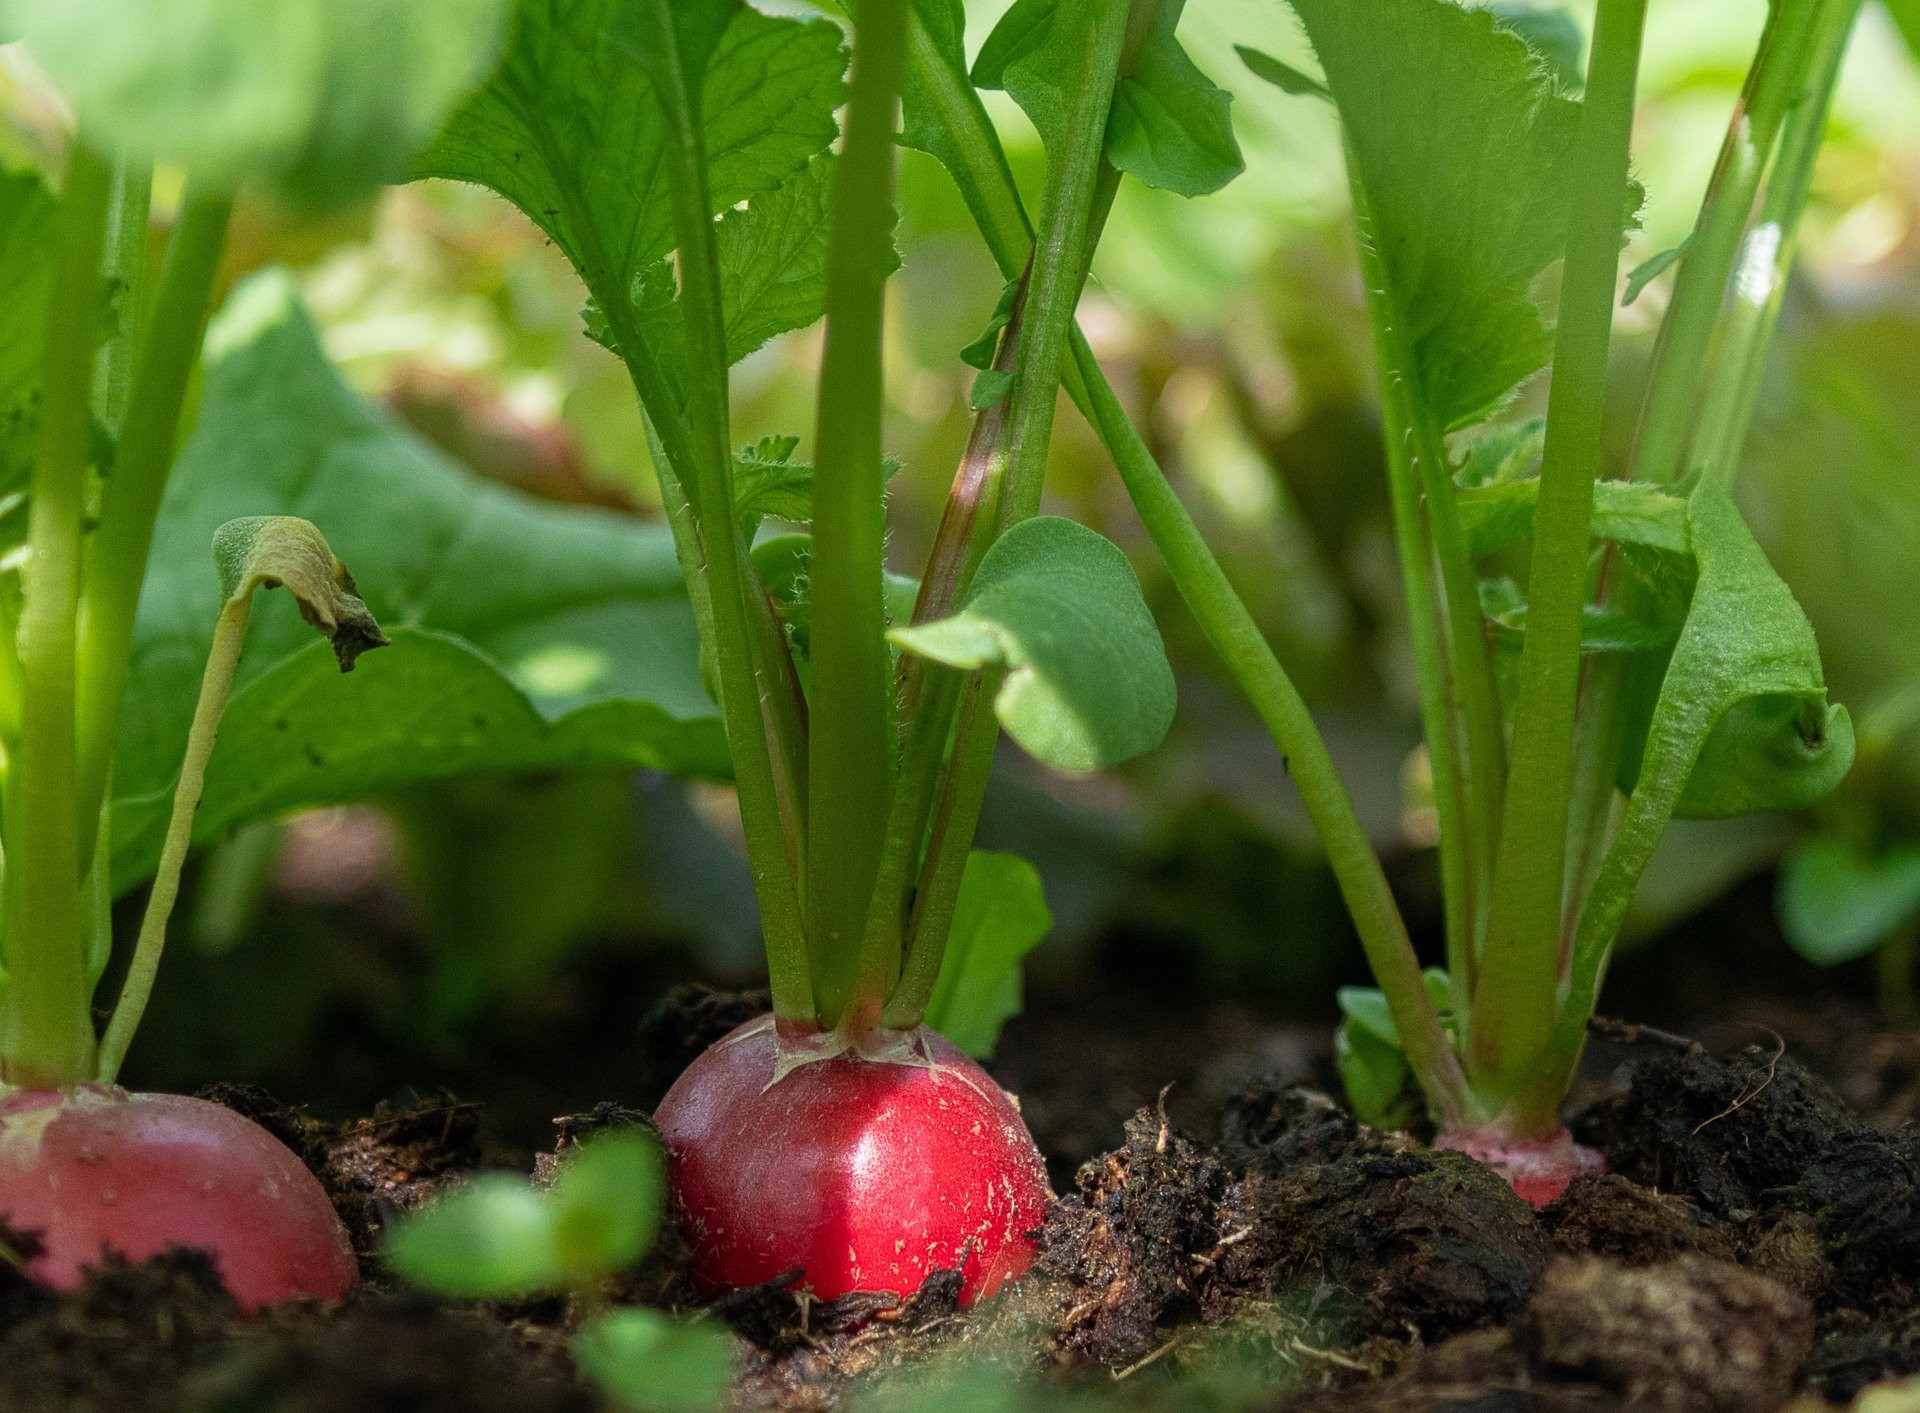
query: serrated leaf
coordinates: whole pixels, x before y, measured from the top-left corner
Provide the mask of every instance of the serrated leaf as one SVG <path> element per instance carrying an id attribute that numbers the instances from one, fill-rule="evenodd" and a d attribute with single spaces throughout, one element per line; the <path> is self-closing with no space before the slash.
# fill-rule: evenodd
<path id="1" fill-rule="evenodd" d="M 607 1312 L 593 1318 L 576 1333 L 572 1347 L 575 1360 L 602 1391 L 623 1407 L 647 1413 L 700 1413 L 722 1407 L 727 1400 L 737 1343 L 723 1326 L 714 1321 L 686 1325 L 651 1309 L 632 1307 Z"/>
<path id="2" fill-rule="evenodd" d="M 1107 132 L 1107 156 L 1115 167 L 1150 186 L 1193 197 L 1221 189 L 1245 168 L 1231 122 L 1231 96 L 1199 70 L 1175 35 L 1179 7 L 1163 4 L 1157 8 L 1154 26 L 1142 43 L 1133 72 L 1117 84 Z"/>
<path id="3" fill-rule="evenodd" d="M 183 165 L 201 182 L 228 185 L 267 181 L 311 205 L 329 206 L 353 199 L 383 181 L 400 179 L 459 99 L 484 77 L 497 56 L 508 13 L 508 0 L 445 0 L 429 5 L 395 5 L 386 0 L 188 0 L 10 0 L 9 19 L 73 102 L 92 140 L 135 158 Z"/>
<path id="4" fill-rule="evenodd" d="M 474 1179 L 400 1221 L 384 1242 L 384 1262 L 404 1280 L 444 1296 L 461 1299 L 511 1300 L 559 1289 L 566 1277 L 554 1242 L 555 1226 L 552 1206 L 522 1178 L 491 1173 Z"/>
<path id="5" fill-rule="evenodd" d="M 976 1059 L 991 1057 L 1004 1022 L 1018 1014 L 1025 1002 L 1021 967 L 1027 954 L 1044 939 L 1053 924 L 1039 876 L 1030 863 L 1012 854 L 975 851 L 968 854 L 946 949 L 925 1020 Z"/>
<path id="6" fill-rule="evenodd" d="M 990 547 L 962 604 L 951 617 L 892 631 L 890 636 L 903 650 L 960 669 L 998 668 L 1006 672 L 995 698 L 996 714 L 1011 737 L 1042 762 L 1066 770 L 1098 770 L 1153 748 L 1166 733 L 1175 707 L 1175 685 L 1159 633 L 1126 556 L 1108 540 L 1078 523 L 1055 517 L 1037 517 L 1013 526 Z"/>
<path id="7" fill-rule="evenodd" d="M 1487 10 L 1463 8 L 1446 0 L 1294 0 L 1345 126 L 1354 178 L 1363 192 L 1398 328 L 1407 343 L 1415 394 L 1442 431 L 1478 421 L 1548 360 L 1552 339 L 1531 296 L 1532 281 L 1560 255 L 1574 170 L 1571 157 L 1580 105 L 1556 91 L 1532 50 Z"/>
<path id="8" fill-rule="evenodd" d="M 1649 604 L 1645 615 L 1607 604 L 1587 603 L 1583 608 L 1580 646 L 1583 653 L 1647 652 L 1671 645 L 1678 630 L 1679 621 L 1661 616 L 1662 603 Z M 1524 593 L 1512 578 L 1504 577 L 1480 581 L 1482 614 L 1495 629 L 1498 649 L 1516 654 L 1523 643 L 1529 613 Z"/>
<path id="9" fill-rule="evenodd" d="M 626 0 L 519 0 L 514 35 L 493 80 L 460 108 L 418 164 L 417 174 L 479 182 L 521 207 L 568 255 L 597 301 L 632 297 L 639 281 L 674 245 L 662 112 L 644 64 L 622 40 Z M 705 66 L 700 92 L 713 214 L 780 189 L 835 140 L 846 58 L 839 28 L 830 22 L 777 18 L 726 0 L 692 18 L 730 17 Z"/>
<path id="10" fill-rule="evenodd" d="M 726 775 L 725 737 L 699 674 L 696 629 L 667 528 L 604 512 L 545 505 L 465 471 L 360 398 L 331 369 L 285 275 L 269 274 L 241 287 L 211 330 L 200 414 L 168 487 L 139 611 L 132 674 L 115 753 L 114 882 L 122 890 L 143 877 L 155 856 L 221 596 L 204 559 L 216 527 L 239 516 L 297 513 L 320 522 L 393 642 L 345 678 L 286 601 L 258 606 L 208 774 L 195 837 L 206 841 L 243 822 L 299 807 L 361 798 L 411 781 L 461 773 L 642 764 L 694 774 Z"/>
<path id="11" fill-rule="evenodd" d="M 612 1129 L 594 1134 L 563 1160 L 547 1197 L 553 1209 L 555 1247 L 562 1267 L 579 1280 L 616 1274 L 632 1265 L 650 1247 L 659 1228 L 665 1192 L 659 1144 L 640 1129 Z"/>
<path id="12" fill-rule="evenodd" d="M 1498 0 L 1490 7 L 1502 26 L 1521 37 L 1539 58 L 1561 88 L 1568 91 L 1578 90 L 1584 82 L 1585 62 L 1585 36 L 1577 19 L 1568 10 L 1553 6 L 1542 7 L 1528 0 Z"/>
<path id="13" fill-rule="evenodd" d="M 1819 965 L 1835 965 L 1869 954 L 1920 910 L 1920 848 L 1904 844 L 1878 854 L 1866 854 L 1839 840 L 1815 836 L 1796 845 L 1783 859 L 1777 882 L 1776 910 L 1787 940 L 1802 956 Z"/>

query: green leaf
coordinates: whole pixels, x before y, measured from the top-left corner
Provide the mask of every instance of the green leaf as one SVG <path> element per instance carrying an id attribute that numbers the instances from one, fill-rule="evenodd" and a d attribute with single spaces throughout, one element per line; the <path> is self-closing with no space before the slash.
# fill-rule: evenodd
<path id="1" fill-rule="evenodd" d="M 1903 844 L 1876 855 L 1865 854 L 1839 840 L 1815 836 L 1796 845 L 1783 860 L 1777 883 L 1776 910 L 1788 942 L 1805 958 L 1820 965 L 1834 965 L 1867 955 L 1920 910 L 1920 848 Z"/>
<path id="2" fill-rule="evenodd" d="M 1588 903 L 1581 934 L 1586 947 L 1609 943 L 1658 838 L 1688 795 L 1698 802 L 1768 807 L 1773 800 L 1804 803 L 1813 787 L 1835 783 L 1845 773 L 1853 754 L 1853 726 L 1844 706 L 1828 704 L 1817 645 L 1803 612 L 1761 552 L 1723 487 L 1705 480 L 1689 498 L 1689 527 L 1698 575 L 1686 617 L 1652 709 L 1638 771 L 1619 829 Z M 1730 734 L 1711 747 L 1708 742 L 1724 727 Z"/>
<path id="3" fill-rule="evenodd" d="M 153 865 L 221 596 L 204 549 L 220 525 L 239 516 L 295 513 L 326 525 L 331 544 L 356 572 L 360 594 L 388 630 L 393 644 L 344 678 L 287 601 L 259 605 L 208 773 L 195 838 L 209 840 L 244 822 L 304 806 L 362 798 L 412 781 L 462 773 L 639 765 L 722 778 L 727 772 L 723 730 L 699 675 L 696 629 L 667 528 L 609 513 L 541 504 L 465 471 L 356 395 L 330 366 L 284 274 L 261 276 L 238 290 L 210 333 L 204 393 L 195 430 L 174 472 L 156 529 L 153 563 L 142 595 L 131 678 L 115 755 L 115 887 L 136 883 Z"/>
<path id="4" fill-rule="evenodd" d="M 1231 96 L 1208 78 L 1193 62 L 1175 36 L 1179 7 L 1162 3 L 1141 48 L 1132 74 L 1117 85 L 1107 133 L 1108 157 L 1115 167 L 1150 186 L 1193 197 L 1221 189 L 1244 169 L 1244 162 L 1230 122 Z"/>
<path id="5" fill-rule="evenodd" d="M 984 372 L 991 369 L 1003 331 L 1011 321 L 1021 293 L 1022 281 L 1013 279 L 1004 285 L 985 330 L 974 341 L 961 351 L 960 357 L 967 365 Z"/>
<path id="6" fill-rule="evenodd" d="M 213 555 L 223 597 L 230 603 L 246 598 L 257 589 L 284 587 L 292 595 L 301 617 L 330 641 L 341 672 L 351 672 L 361 653 L 390 644 L 357 591 L 350 572 L 333 554 L 323 535 L 312 523 L 295 516 L 255 516 L 238 518 L 220 526 L 213 538 Z"/>
<path id="7" fill-rule="evenodd" d="M 1023 1007 L 1022 965 L 1027 954 L 1045 937 L 1053 925 L 1039 876 L 1031 864 L 1016 855 L 975 850 L 967 857 L 945 953 L 925 1019 L 974 1058 L 991 1057 L 1003 1024 Z"/>
<path id="8" fill-rule="evenodd" d="M 1621 301 L 1622 307 L 1631 306 L 1652 282 L 1681 259 L 1685 253 L 1688 242 L 1684 239 L 1680 244 L 1657 253 L 1639 264 L 1628 275 Z"/>
<path id="9" fill-rule="evenodd" d="M 812 540 L 809 532 L 764 537 L 751 551 L 756 574 L 775 603 L 798 658 L 803 678 L 810 653 L 811 605 L 809 575 Z M 920 588 L 917 580 L 884 570 L 883 595 L 889 623 L 909 623 Z"/>
<path id="10" fill-rule="evenodd" d="M 1335 1035 L 1335 1060 L 1352 1109 L 1361 1121 L 1380 1128 L 1405 1129 L 1419 1116 L 1424 1106 L 1403 1053 L 1400 1037 L 1383 992 L 1375 987 L 1345 986 L 1335 993 L 1343 1019 Z M 1427 967 L 1421 976 L 1449 1034 L 1456 1034 L 1451 981 L 1445 969 Z"/>
<path id="11" fill-rule="evenodd" d="M 553 1208 L 555 1246 L 561 1266 L 579 1279 L 613 1275 L 631 1266 L 650 1247 L 659 1228 L 664 1200 L 664 1179 L 658 1142 L 641 1129 L 615 1129 L 596 1133 L 563 1161 L 548 1196 Z"/>
<path id="12" fill-rule="evenodd" d="M 517 205 L 567 253 L 598 303 L 627 298 L 674 245 L 663 119 L 643 62 L 617 41 L 627 0 L 520 0 L 507 55 L 487 86 L 461 106 L 418 164 L 417 174 L 479 182 Z M 706 65 L 701 91 L 710 194 L 715 215 L 785 186 L 837 137 L 834 111 L 842 100 L 846 56 L 839 27 L 830 22 L 775 18 L 748 7 L 726 3 L 676 11 L 691 18 L 731 15 Z M 793 204 L 776 231 L 800 239 L 807 201 L 819 199 L 818 177 L 785 199 Z M 748 247 L 773 237 L 762 231 L 730 237 Z"/>
<path id="13" fill-rule="evenodd" d="M 1484 416 L 1549 359 L 1552 339 L 1530 294 L 1534 279 L 1560 255 L 1573 173 L 1572 152 L 1580 105 L 1556 91 L 1533 51 L 1486 9 L 1464 9 L 1448 0 L 1292 0 L 1316 51 L 1346 129 L 1352 172 L 1364 195 L 1396 322 L 1408 343 L 1415 394 L 1443 431 L 1465 426 Z"/>
<path id="14" fill-rule="evenodd" d="M 382 1255 L 387 1265 L 405 1280 L 444 1296 L 463 1299 L 510 1300 L 559 1289 L 567 1279 L 555 1242 L 555 1223 L 552 1205 L 522 1178 L 490 1173 L 474 1179 L 402 1220 L 386 1238 Z"/>
<path id="15" fill-rule="evenodd" d="M 1584 82 L 1585 60 L 1585 38 L 1579 22 L 1569 10 L 1556 7 L 1543 8 L 1526 0 L 1499 0 L 1490 7 L 1503 27 L 1520 36 L 1541 60 L 1561 89 L 1571 91 L 1579 89 Z"/>
<path id="16" fill-rule="evenodd" d="M 1674 641 L 1680 620 L 1661 616 L 1666 604 L 1657 600 L 1631 611 L 1609 604 L 1586 603 L 1583 607 L 1581 642 L 1582 652 L 1645 652 L 1667 647 Z M 1482 613 L 1496 631 L 1497 647 L 1516 654 L 1523 642 L 1529 613 L 1524 593 L 1514 579 L 1505 577 L 1480 581 Z"/>
<path id="17" fill-rule="evenodd" d="M 976 88 L 1005 90 L 1029 116 L 1048 151 L 1056 151 L 1064 138 L 1072 102 L 1071 87 L 1091 40 L 1097 0 L 1015 0 L 984 41 L 971 72 Z"/>
<path id="18" fill-rule="evenodd" d="M 1689 549 L 1687 501 L 1657 486 L 1640 482 L 1601 480 L 1596 482 L 1591 535 L 1597 539 L 1635 544 L 1682 555 Z M 1537 476 L 1461 488 L 1457 496 L 1462 527 L 1472 553 L 1482 557 L 1530 538 L 1539 489 Z"/>
<path id="19" fill-rule="evenodd" d="M 508 0 L 438 0 L 434 4 L 397 5 L 388 0 L 211 0 L 164 4 L 143 0 L 8 0 L 8 18 L 72 100 L 91 139 L 137 158 L 184 165 L 197 180 L 229 186 L 268 179 L 305 203 L 327 206 L 355 198 L 383 181 L 400 179 L 459 99 L 485 76 L 498 54 L 507 18 Z"/>
<path id="20" fill-rule="evenodd" d="M 1046 764 L 1071 771 L 1101 769 L 1150 749 L 1160 741 L 1172 720 L 1176 688 L 1159 633 L 1130 564 L 1120 549 L 1090 529 L 1063 518 L 1039 517 L 1016 524 L 991 546 L 960 609 L 948 618 L 892 631 L 890 637 L 906 651 L 960 669 L 1005 668 L 995 701 L 996 714 L 1013 740 Z"/>
<path id="21" fill-rule="evenodd" d="M 737 1343 L 718 1323 L 680 1324 L 655 1311 L 636 1307 L 613 1310 L 593 1318 L 575 1335 L 572 1348 L 576 1361 L 606 1395 L 627 1408 L 652 1413 L 698 1413 L 723 1406 L 730 1386 Z"/>
<path id="22" fill-rule="evenodd" d="M 1236 52 L 1254 75 L 1294 96 L 1312 96 L 1332 101 L 1332 96 L 1324 82 L 1265 52 L 1245 45 L 1236 45 Z"/>

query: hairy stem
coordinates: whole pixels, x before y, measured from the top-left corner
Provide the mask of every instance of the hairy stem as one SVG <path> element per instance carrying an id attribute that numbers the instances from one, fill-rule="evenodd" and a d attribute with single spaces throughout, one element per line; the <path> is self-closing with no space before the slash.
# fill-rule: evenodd
<path id="1" fill-rule="evenodd" d="M 1632 122 L 1646 0 L 1600 0 L 1574 162 L 1579 175 L 1572 198 L 1529 578 L 1527 629 L 1519 663 L 1511 759 L 1488 924 L 1469 1025 L 1471 1063 L 1476 1082 L 1498 1084 L 1533 1063 L 1551 1033 L 1561 972 L 1560 921 L 1564 891 L 1594 486 L 1597 476 Z"/>
<path id="2" fill-rule="evenodd" d="M 191 845 L 194 819 L 203 791 L 206 771 L 243 649 L 253 595 L 251 590 L 224 604 L 218 617 L 191 724 L 162 847 L 127 976 L 100 1046 L 96 1078 L 105 1085 L 114 1083 L 148 1004 L 166 941 L 167 927 L 178 897 L 182 869 Z"/>
<path id="3" fill-rule="evenodd" d="M 862 945 L 886 836 L 897 746 L 891 665 L 883 599 L 885 516 L 882 434 L 884 379 L 882 325 L 894 210 L 894 132 L 907 55 L 909 0 L 858 0 L 849 102 L 833 194 L 833 222 L 826 281 L 826 340 L 820 375 L 810 568 L 812 619 L 806 920 L 821 1021 L 837 1025 L 850 1006 L 875 1017 L 899 965 L 898 951 Z"/>
<path id="4" fill-rule="evenodd" d="M 7 864 L 0 895 L 8 974 L 0 1020 L 0 1057 L 7 1083 L 66 1088 L 92 1078 L 95 1042 L 89 1008 L 81 859 L 93 829 L 82 829 L 77 807 L 75 622 L 79 600 L 86 480 L 90 462 L 93 368 L 112 173 L 81 142 L 74 143 L 59 213 L 55 265 L 46 315 L 39 445 L 31 483 L 25 599 L 18 630 L 22 698 L 20 740 L 8 775 L 4 811 Z"/>

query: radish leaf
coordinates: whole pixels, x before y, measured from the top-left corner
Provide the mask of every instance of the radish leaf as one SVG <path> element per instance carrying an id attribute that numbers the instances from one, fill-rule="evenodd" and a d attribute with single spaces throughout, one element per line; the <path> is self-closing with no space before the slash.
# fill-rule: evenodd
<path id="1" fill-rule="evenodd" d="M 1158 7 L 1153 27 L 1144 40 L 1132 74 L 1119 80 L 1108 127 L 1108 157 L 1115 167 L 1150 186 L 1193 197 L 1221 189 L 1244 169 L 1244 162 L 1230 122 L 1231 96 L 1206 76 L 1193 62 L 1175 36 L 1179 7 L 1165 3 Z"/>
<path id="2" fill-rule="evenodd" d="M 607 1395 L 626 1408 L 654 1413 L 692 1413 L 726 1406 L 737 1342 L 718 1321 L 682 1324 L 650 1308 L 626 1307 L 599 1314 L 580 1328 L 571 1347 L 577 1363 Z"/>
<path id="3" fill-rule="evenodd" d="M 1028 861 L 1011 854 L 974 850 L 967 858 L 945 953 L 925 1019 L 974 1058 L 989 1058 L 1005 1021 L 1018 1014 L 1025 1002 L 1021 968 L 1025 957 L 1047 934 L 1053 924 L 1038 874 Z"/>
<path id="4" fill-rule="evenodd" d="M 1920 849 L 1906 844 L 1876 855 L 1864 853 L 1839 840 L 1817 837 L 1801 842 L 1785 856 L 1779 876 L 1775 907 L 1786 938 L 1800 955 L 1819 965 L 1834 965 L 1867 955 L 1920 910 Z"/>
<path id="5" fill-rule="evenodd" d="M 1060 517 L 1039 517 L 1016 524 L 991 546 L 959 611 L 947 618 L 891 631 L 901 648 L 930 660 L 961 669 L 1005 669 L 995 700 L 996 713 L 1009 735 L 1039 760 L 1062 770 L 1094 770 L 1131 758 L 1157 745 L 1171 723 L 1176 689 L 1161 639 L 1131 566 L 1122 551 L 1096 532 Z"/>

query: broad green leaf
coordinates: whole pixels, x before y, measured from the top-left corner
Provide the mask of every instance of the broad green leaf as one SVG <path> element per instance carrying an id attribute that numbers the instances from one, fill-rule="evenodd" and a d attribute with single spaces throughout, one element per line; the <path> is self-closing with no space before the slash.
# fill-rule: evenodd
<path id="1" fill-rule="evenodd" d="M 1642 545 L 1654 549 L 1683 555 L 1688 549 L 1687 502 L 1660 487 L 1640 482 L 1601 480 L 1596 482 L 1591 533 L 1595 538 Z M 1539 489 L 1537 476 L 1462 488 L 1457 497 L 1461 522 L 1470 550 L 1476 555 L 1487 555 L 1530 538 Z"/>
<path id="2" fill-rule="evenodd" d="M 731 1382 L 737 1341 L 718 1322 L 680 1323 L 654 1310 L 630 1306 L 593 1317 L 574 1337 L 574 1359 L 602 1391 L 623 1407 L 645 1413 L 701 1413 L 724 1406 Z"/>
<path id="3" fill-rule="evenodd" d="M 517 205 L 566 252 L 598 302 L 630 298 L 644 275 L 674 247 L 670 193 L 663 164 L 665 133 L 655 88 L 621 34 L 627 0 L 520 0 L 507 54 L 488 85 L 461 106 L 418 164 L 417 174 L 481 183 Z M 699 11 L 731 16 L 708 61 L 701 90 L 710 193 L 715 215 L 783 187 L 834 141 L 846 59 L 839 28 L 830 22 L 774 18 L 733 1 Z"/>
<path id="4" fill-rule="evenodd" d="M 1580 105 L 1556 91 L 1532 50 L 1485 9 L 1465 9 L 1447 0 L 1294 0 L 1345 126 L 1353 176 L 1364 197 L 1416 395 L 1438 427 L 1447 431 L 1479 420 L 1549 359 L 1552 339 L 1530 294 L 1534 279 L 1560 255 L 1573 173 L 1572 150 Z"/>
<path id="5" fill-rule="evenodd" d="M 1846 775 L 1854 759 L 1852 725 L 1838 726 L 1833 713 L 1845 710 L 1827 705 L 1824 698 L 1769 693 L 1743 697 L 1730 706 L 1708 735 L 1676 808 L 1676 818 L 1717 819 L 1769 811 L 1806 808 L 1828 795 Z M 1831 739 L 1836 730 L 1845 737 L 1844 743 Z"/>
<path id="6" fill-rule="evenodd" d="M 1920 848 L 1904 845 L 1870 856 L 1839 840 L 1815 836 L 1797 845 L 1784 858 L 1777 883 L 1776 911 L 1788 941 L 1803 957 L 1820 965 L 1835 965 L 1869 954 L 1904 923 L 1920 913 Z"/>
<path id="7" fill-rule="evenodd" d="M 1191 197 L 1221 189 L 1245 168 L 1230 120 L 1231 96 L 1208 78 L 1193 62 L 1176 37 L 1177 6 L 1161 4 L 1153 28 L 1144 40 L 1133 73 L 1118 83 L 1108 126 L 1108 157 L 1115 167 L 1148 185 Z"/>
<path id="8" fill-rule="evenodd" d="M 1335 996 L 1343 1017 L 1335 1038 L 1335 1059 L 1351 1106 L 1359 1119 L 1376 1127 L 1404 1129 L 1418 1117 L 1422 1104 L 1383 992 L 1376 988 L 1350 986 L 1339 988 Z M 1450 1033 L 1453 1029 L 1450 979 L 1444 970 L 1429 967 L 1423 974 L 1423 980 Z"/>
<path id="9" fill-rule="evenodd" d="M 1133 569 L 1120 549 L 1090 529 L 1058 517 L 1038 517 L 1013 526 L 991 546 L 960 609 L 949 618 L 891 631 L 892 640 L 909 652 L 958 669 L 1005 669 L 994 705 L 1007 734 L 1042 762 L 1064 770 L 1100 769 L 1151 749 L 1163 737 L 1173 717 L 1175 685 L 1157 627 L 1141 596 Z"/>
<path id="10" fill-rule="evenodd" d="M 330 367 L 285 275 L 270 272 L 239 289 L 211 331 L 200 415 L 168 488 L 140 608 L 131 679 L 115 756 L 114 881 L 124 889 L 152 867 L 221 596 L 205 550 L 218 526 L 239 516 L 297 514 L 317 522 L 356 575 L 360 593 L 394 641 L 344 677 L 288 601 L 259 605 L 209 770 L 195 838 L 212 839 L 241 823 L 298 807 L 360 798 L 416 780 L 481 771 L 637 765 L 724 777 L 724 736 L 699 674 L 695 627 L 667 529 L 605 512 L 544 505 L 467 472 L 357 396 Z"/>
<path id="11" fill-rule="evenodd" d="M 555 1245 L 562 1268 L 584 1279 L 614 1274 L 631 1266 L 650 1247 L 659 1228 L 664 1198 L 664 1180 L 658 1142 L 640 1129 L 616 1129 L 595 1134 L 564 1159 L 548 1195 L 553 1208 Z"/>
<path id="12" fill-rule="evenodd" d="M 1811 782 L 1837 783 L 1853 757 L 1853 729 L 1846 708 L 1826 701 L 1824 674 L 1812 630 L 1790 591 L 1769 565 L 1724 489 L 1706 480 L 1688 498 L 1690 534 L 1698 574 L 1687 616 L 1660 686 L 1627 806 L 1582 920 L 1582 950 L 1591 953 L 1610 942 L 1655 845 L 1688 794 L 1719 800 L 1737 788 L 1750 806 L 1776 799 L 1805 803 Z M 1771 750 L 1757 750 L 1750 736 L 1765 728 L 1777 738 Z M 1709 746 L 1722 727 L 1739 738 L 1737 746 Z M 1745 776 L 1737 784 L 1718 777 L 1728 769 Z"/>
<path id="13" fill-rule="evenodd" d="M 1003 1023 L 1020 1012 L 1024 999 L 1021 967 L 1027 954 L 1045 937 L 1053 924 L 1038 874 L 1029 862 L 1012 854 L 977 851 L 968 854 L 947 946 L 925 1020 L 969 1054 L 984 1059 L 992 1055 Z"/>
<path id="14" fill-rule="evenodd" d="M 399 1222 L 385 1241 L 383 1255 L 386 1264 L 403 1279 L 441 1295 L 464 1299 L 514 1300 L 560 1288 L 566 1277 L 556 1246 L 554 1210 L 544 1194 L 534 1191 L 525 1179 L 504 1174 L 487 1174 L 476 1178 Z"/>
<path id="15" fill-rule="evenodd" d="M 380 0 L 4 0 L 7 17 L 71 99 L 91 139 L 130 156 L 184 165 L 196 179 L 226 185 L 268 180 L 312 205 L 332 205 L 356 197 L 383 181 L 399 179 L 460 98 L 483 78 L 497 56 L 507 16 L 508 0 L 438 0 L 432 4 L 396 4 Z"/>

